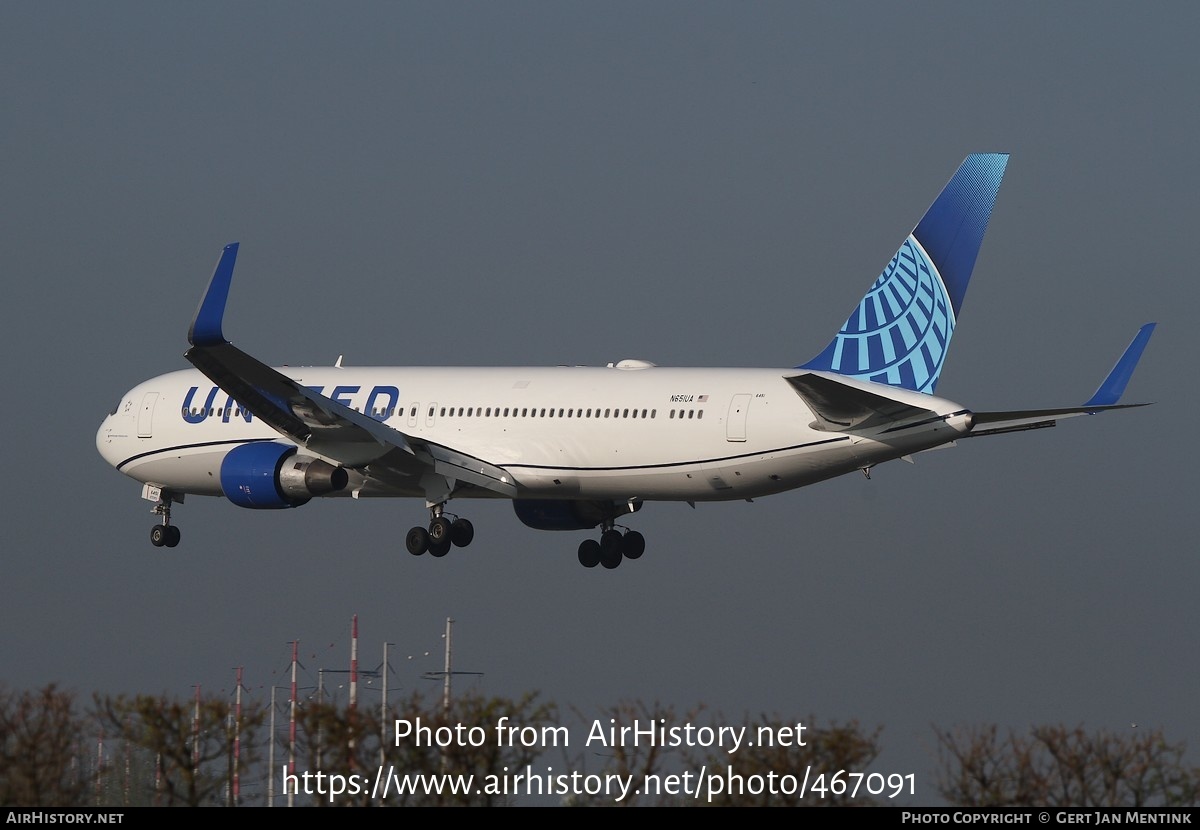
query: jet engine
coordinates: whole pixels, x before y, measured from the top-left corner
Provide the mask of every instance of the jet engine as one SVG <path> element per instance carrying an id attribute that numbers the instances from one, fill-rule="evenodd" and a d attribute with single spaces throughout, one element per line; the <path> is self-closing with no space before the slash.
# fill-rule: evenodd
<path id="1" fill-rule="evenodd" d="M 605 521 L 639 510 L 642 502 L 622 503 L 606 501 L 517 499 L 513 501 L 514 511 L 522 523 L 534 529 L 562 531 L 591 529 Z"/>
<path id="2" fill-rule="evenodd" d="M 274 442 L 255 442 L 237 446 L 225 455 L 220 468 L 220 482 L 223 493 L 233 504 L 250 509 L 274 509 L 301 506 L 312 498 L 343 490 L 349 481 L 346 470 L 310 456 L 299 455 L 297 447 Z"/>

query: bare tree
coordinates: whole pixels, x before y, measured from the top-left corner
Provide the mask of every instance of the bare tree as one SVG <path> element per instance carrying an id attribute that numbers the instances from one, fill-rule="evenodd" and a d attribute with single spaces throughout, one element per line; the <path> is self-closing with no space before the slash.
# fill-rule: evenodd
<path id="1" fill-rule="evenodd" d="M 341 776 L 366 776 L 378 766 L 380 747 L 380 726 L 379 713 L 373 709 L 365 710 L 344 706 L 332 701 L 324 702 L 309 701 L 297 712 L 297 725 L 302 762 L 299 772 L 324 772 Z M 322 788 L 310 787 L 309 794 L 315 806 L 368 806 L 372 803 L 370 788 L 339 786 L 335 793 L 327 783 Z"/>
<path id="2" fill-rule="evenodd" d="M 537 692 L 528 692 L 518 698 L 490 697 L 476 693 L 461 694 L 455 698 L 448 714 L 444 715 L 448 726 L 478 727 L 477 736 L 487 736 L 483 741 L 455 741 L 440 760 L 445 771 L 473 775 L 476 782 L 482 784 L 481 793 L 443 799 L 438 802 L 476 806 L 517 806 L 520 795 L 507 792 L 503 783 L 536 761 L 546 750 L 548 741 L 557 733 L 557 710 L 554 704 L 540 701 Z M 530 730 L 539 737 L 527 743 L 513 739 L 512 735 L 502 740 L 496 730 L 503 717 L 506 724 Z"/>
<path id="3" fill-rule="evenodd" d="M 504 785 L 544 753 L 545 729 L 556 724 L 555 706 L 541 702 L 533 692 L 515 699 L 461 693 L 448 710 L 416 693 L 391 708 L 391 718 L 406 723 L 399 738 L 381 744 L 382 727 L 377 710 L 354 709 L 334 703 L 306 704 L 297 719 L 305 768 L 297 768 L 297 774 L 325 772 L 327 781 L 325 793 L 312 793 L 313 804 L 344 806 L 376 804 L 391 806 L 505 806 L 515 804 L 518 798 Z M 510 735 L 502 739 L 496 728 L 502 720 L 537 734 L 537 740 L 525 742 Z M 329 775 L 341 776 L 342 793 L 330 798 L 328 783 Z M 376 775 L 386 779 L 378 794 L 373 792 Z M 459 786 L 470 777 L 471 787 Z M 358 776 L 352 786 L 348 780 L 351 775 Z"/>
<path id="4" fill-rule="evenodd" d="M 0 804 L 16 807 L 77 807 L 85 804 L 88 789 L 74 743 L 84 730 L 83 722 L 74 710 L 74 696 L 51 684 L 36 692 L 15 692 L 0 688 Z"/>
<path id="5" fill-rule="evenodd" d="M 246 766 L 251 764 L 250 748 L 256 745 L 255 736 L 265 717 L 265 710 L 254 704 L 243 705 L 239 724 L 231 724 L 229 702 L 219 697 L 205 697 L 198 702 L 182 701 L 162 696 L 139 695 L 134 697 L 96 695 L 95 716 L 108 732 L 152 754 L 155 758 L 156 796 L 161 793 L 167 806 L 185 805 L 196 806 L 226 802 L 221 796 L 231 779 L 235 730 L 240 730 L 240 742 L 246 754 L 239 760 Z"/>
<path id="6" fill-rule="evenodd" d="M 1087 808 L 1124 808 L 1196 806 L 1200 801 L 1200 769 L 1184 763 L 1185 745 L 1168 743 L 1160 730 L 1142 729 L 1120 734 L 1102 730 L 1088 733 L 1081 727 L 1049 726 L 1033 727 L 1027 735 L 1011 730 L 1003 734 L 996 725 L 942 730 L 934 727 L 938 742 L 938 790 L 950 804 L 965 806 L 1053 806 Z"/>
<path id="7" fill-rule="evenodd" d="M 745 746 L 732 755 L 725 751 L 711 750 L 702 758 L 694 758 L 691 763 L 704 765 L 708 775 L 724 780 L 720 790 L 698 802 L 711 806 L 866 806 L 874 803 L 863 783 L 864 777 L 880 752 L 879 737 L 882 727 L 867 732 L 857 721 L 820 727 L 813 716 L 801 719 L 762 715 L 754 722 L 747 720 L 746 740 L 754 742 L 753 747 Z M 806 790 L 800 785 L 805 778 L 808 782 Z"/>
<path id="8" fill-rule="evenodd" d="M 699 705 L 680 714 L 674 707 L 655 701 L 652 705 L 638 700 L 623 700 L 611 706 L 598 709 L 595 718 L 578 709 L 573 709 L 574 716 L 583 726 L 588 738 L 582 755 L 578 755 L 569 763 L 585 772 L 592 764 L 599 764 L 598 774 L 619 776 L 621 780 L 636 782 L 618 803 L 608 791 L 592 795 L 582 793 L 574 794 L 569 802 L 574 806 L 671 806 L 681 802 L 679 796 L 660 787 L 642 788 L 643 781 L 661 781 L 662 777 L 683 771 L 683 747 L 668 739 L 676 730 L 695 721 L 704 707 Z M 653 730 L 668 737 L 667 741 L 631 738 L 634 729 Z"/>

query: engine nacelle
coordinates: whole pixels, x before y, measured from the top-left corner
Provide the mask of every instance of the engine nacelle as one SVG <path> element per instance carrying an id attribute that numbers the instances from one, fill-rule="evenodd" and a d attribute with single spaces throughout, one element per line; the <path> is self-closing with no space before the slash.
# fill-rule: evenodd
<path id="1" fill-rule="evenodd" d="M 297 447 L 273 442 L 257 442 L 240 445 L 229 451 L 221 462 L 220 481 L 223 493 L 235 505 L 253 509 L 273 509 L 295 507 L 308 502 L 311 498 L 342 490 L 348 483 L 347 471 L 319 459 L 297 454 Z"/>
<path id="2" fill-rule="evenodd" d="M 641 509 L 641 502 L 619 503 L 606 501 L 516 499 L 513 503 L 514 511 L 521 522 L 533 529 L 561 531 L 591 529 L 606 521 Z"/>

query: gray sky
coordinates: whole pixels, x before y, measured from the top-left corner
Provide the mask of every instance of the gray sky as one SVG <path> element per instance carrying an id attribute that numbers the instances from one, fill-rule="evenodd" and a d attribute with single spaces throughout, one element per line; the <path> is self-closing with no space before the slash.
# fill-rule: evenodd
<path id="1" fill-rule="evenodd" d="M 289 640 L 299 637 L 308 669 L 345 667 L 351 614 L 359 613 L 364 665 L 378 663 L 385 638 L 403 655 L 438 649 L 445 617 L 455 617 L 456 667 L 486 673 L 478 685 L 492 695 L 539 689 L 545 698 L 586 709 L 626 698 L 710 707 L 731 718 L 768 713 L 884 726 L 878 771 L 918 774 L 918 802 L 935 803 L 930 724 L 1074 725 L 1119 730 L 1134 722 L 1200 749 L 1193 437 L 1187 419 L 1196 410 L 1193 245 L 1197 185 L 1197 4 L 379 3 L 10 3 L 0 5 L 6 301 L 0 307 L 9 394 L 0 416 L 9 439 L 0 681 L 19 688 L 187 693 L 231 688 L 237 664 L 258 695 L 285 675 Z M 598 364 L 635 356 L 665 365 L 794 366 L 821 349 L 968 152 L 1013 153 L 937 393 L 979 410 L 1082 403 L 1144 321 L 1160 323 L 1126 398 L 1157 406 L 974 443 L 748 504 L 650 504 L 628 523 L 647 535 L 647 556 L 612 572 L 583 570 L 574 557 L 582 533 L 542 533 L 521 526 L 506 502 L 457 504 L 476 525 L 476 543 L 441 560 L 407 555 L 402 535 L 428 516 L 420 501 L 316 502 L 294 512 L 255 512 L 195 496 L 174 512 L 184 540 L 174 551 L 149 546 L 150 504 L 94 451 L 95 429 L 123 392 L 147 377 L 182 368 L 188 322 L 223 244 L 243 243 L 225 330 L 239 346 L 271 363 L 515 365 Z M 401 667 L 394 685 L 420 688 L 424 657 Z"/>

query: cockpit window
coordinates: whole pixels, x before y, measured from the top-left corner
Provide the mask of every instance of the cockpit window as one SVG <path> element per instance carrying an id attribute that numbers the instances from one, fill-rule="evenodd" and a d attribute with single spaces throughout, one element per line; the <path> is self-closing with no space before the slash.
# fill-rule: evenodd
<path id="1" fill-rule="evenodd" d="M 115 415 L 119 409 L 122 401 L 119 399 L 116 405 L 110 410 L 110 415 Z"/>

